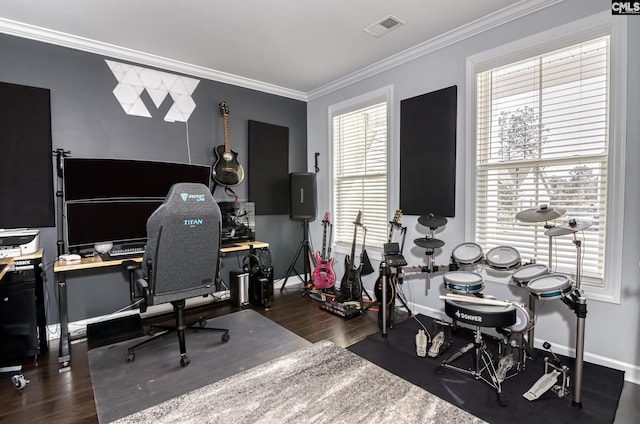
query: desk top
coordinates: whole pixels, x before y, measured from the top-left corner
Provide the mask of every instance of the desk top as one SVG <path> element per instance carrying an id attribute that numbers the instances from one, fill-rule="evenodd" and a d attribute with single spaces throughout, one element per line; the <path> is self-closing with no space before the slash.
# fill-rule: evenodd
<path id="1" fill-rule="evenodd" d="M 142 262 L 142 257 L 116 259 L 105 261 L 98 255 L 84 258 L 78 261 L 68 261 L 56 260 L 54 264 L 54 272 L 62 272 L 87 269 L 116 266 L 121 264 L 125 261 Z M 248 250 L 252 247 L 257 249 L 268 248 L 269 244 L 267 242 L 253 241 L 244 241 L 221 247 L 220 253 L 229 253 Z"/>
<path id="2" fill-rule="evenodd" d="M 42 258 L 43 256 L 44 249 L 40 248 L 39 250 L 33 253 L 15 257 L 10 257 L 0 258 L 0 279 L 2 279 L 6 273 L 10 270 L 12 265 L 14 261 L 23 260 L 28 260 Z"/>

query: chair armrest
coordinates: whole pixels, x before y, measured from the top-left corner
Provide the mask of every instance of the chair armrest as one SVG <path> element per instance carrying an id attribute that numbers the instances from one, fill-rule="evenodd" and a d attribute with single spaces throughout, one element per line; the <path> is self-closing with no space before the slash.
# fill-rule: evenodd
<path id="1" fill-rule="evenodd" d="M 140 277 L 141 278 L 136 279 L 136 289 L 137 289 L 142 293 L 141 298 L 142 298 L 142 302 L 140 304 L 140 311 L 144 313 L 147 309 L 149 292 L 148 287 L 148 283 L 144 278 Z"/>

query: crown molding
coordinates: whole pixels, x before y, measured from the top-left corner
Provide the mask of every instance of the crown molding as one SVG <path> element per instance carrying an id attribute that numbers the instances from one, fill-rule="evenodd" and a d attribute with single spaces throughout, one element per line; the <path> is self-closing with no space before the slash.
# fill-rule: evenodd
<path id="1" fill-rule="evenodd" d="M 106 43 L 101 42 L 11 20 L 0 18 L 0 32 L 6 34 L 79 50 L 118 59 L 189 75 L 250 89 L 298 100 L 307 101 L 306 93 L 295 90 L 203 67 Z"/>
<path id="2" fill-rule="evenodd" d="M 522 0 L 516 4 L 509 6 L 450 31 L 368 66 L 307 93 L 308 100 L 312 100 L 403 64 L 438 50 L 514 20 L 564 1 L 565 0 Z"/>
<path id="3" fill-rule="evenodd" d="M 519 2 L 453 30 L 419 44 L 404 51 L 389 57 L 306 93 L 259 81 L 171 59 L 64 33 L 10 20 L 0 17 L 0 32 L 11 35 L 97 54 L 198 77 L 302 101 L 309 101 L 345 87 L 435 51 L 506 23 L 564 1 L 565 0 L 523 0 Z"/>

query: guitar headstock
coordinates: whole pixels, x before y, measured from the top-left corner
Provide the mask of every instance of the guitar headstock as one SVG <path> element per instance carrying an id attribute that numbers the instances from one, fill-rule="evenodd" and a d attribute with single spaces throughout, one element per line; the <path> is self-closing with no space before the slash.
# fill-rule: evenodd
<path id="1" fill-rule="evenodd" d="M 330 222 L 330 214 L 328 211 L 324 213 L 324 216 L 322 221 L 325 225 L 326 224 Z"/>
<path id="2" fill-rule="evenodd" d="M 219 104 L 219 109 L 221 116 L 228 116 L 229 114 L 229 109 L 228 104 L 224 101 Z"/>
<path id="3" fill-rule="evenodd" d="M 362 226 L 362 212 L 363 211 L 359 210 L 355 221 L 354 222 L 355 225 L 358 226 Z"/>
<path id="4" fill-rule="evenodd" d="M 400 219 L 402 215 L 402 210 L 400 209 L 396 210 L 396 211 L 392 221 L 389 223 L 396 225 L 394 224 L 398 224 Z"/>

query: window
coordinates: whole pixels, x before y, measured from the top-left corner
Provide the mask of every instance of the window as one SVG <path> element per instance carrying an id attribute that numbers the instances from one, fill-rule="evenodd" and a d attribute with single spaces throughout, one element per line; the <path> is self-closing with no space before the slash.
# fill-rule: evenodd
<path id="1" fill-rule="evenodd" d="M 611 36 L 608 32 L 602 35 L 588 34 L 579 41 L 560 48 L 548 48 L 534 55 L 514 60 L 512 54 L 502 63 L 493 59 L 489 66 L 474 64 L 475 108 L 473 176 L 475 215 L 472 219 L 476 242 L 486 250 L 499 245 L 506 245 L 518 249 L 524 261 L 533 259 L 575 279 L 578 247 L 581 252 L 581 288 L 605 291 L 608 280 L 605 265 L 619 239 L 613 242 L 609 234 L 612 221 L 620 218 L 611 206 L 615 188 L 612 167 L 622 165 L 612 160 L 612 137 Z M 546 234 L 545 223 L 519 222 L 514 216 L 520 211 L 537 208 L 543 205 L 559 206 L 566 209 L 566 215 L 547 224 L 565 224 L 572 219 L 580 223 L 583 231 L 550 238 Z"/>
<path id="2" fill-rule="evenodd" d="M 358 211 L 362 211 L 362 223 L 366 228 L 366 245 L 380 248 L 387 238 L 388 219 L 387 214 L 387 185 L 388 141 L 388 92 L 384 90 L 349 103 L 349 105 L 335 106 L 330 109 L 332 136 L 333 174 L 333 220 L 335 242 L 350 246 L 353 242 L 354 226 Z M 365 233 L 358 228 L 358 247 L 362 243 Z"/>

